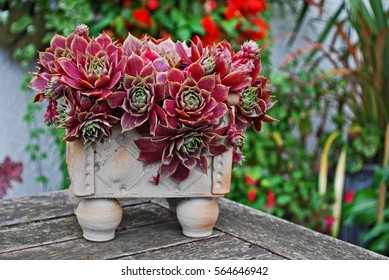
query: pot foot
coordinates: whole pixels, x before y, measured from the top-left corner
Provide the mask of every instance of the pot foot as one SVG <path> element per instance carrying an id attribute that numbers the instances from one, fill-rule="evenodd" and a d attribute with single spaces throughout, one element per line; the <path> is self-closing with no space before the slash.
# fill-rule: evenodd
<path id="1" fill-rule="evenodd" d="M 190 237 L 203 237 L 210 236 L 219 214 L 219 208 L 217 203 L 214 199 L 210 198 L 191 198 L 181 200 L 177 205 L 177 218 L 183 230 L 183 235 Z"/>
<path id="2" fill-rule="evenodd" d="M 116 199 L 100 198 L 94 198 L 92 199 L 82 199 L 78 206 L 75 213 L 79 223 L 83 231 L 83 237 L 89 241 L 102 242 L 112 240 L 115 236 L 115 231 L 121 221 L 123 212 L 120 204 Z"/>

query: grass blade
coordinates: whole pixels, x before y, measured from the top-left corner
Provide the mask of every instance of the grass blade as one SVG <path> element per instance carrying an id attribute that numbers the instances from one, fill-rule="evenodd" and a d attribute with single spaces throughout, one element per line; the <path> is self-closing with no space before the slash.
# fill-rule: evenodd
<path id="1" fill-rule="evenodd" d="M 387 191 L 385 182 L 381 182 L 380 187 L 378 200 L 377 221 L 379 223 L 383 222 L 384 218 L 384 213 L 386 202 L 386 193 Z M 384 153 L 383 168 L 385 168 L 388 166 L 389 150 L 389 124 L 388 122 L 386 129 L 385 136 L 384 149 Z"/>
<path id="2" fill-rule="evenodd" d="M 338 9 L 334 14 L 328 21 L 323 31 L 319 37 L 317 41 L 319 43 L 323 43 L 332 29 L 336 23 L 339 16 L 345 7 L 345 2 L 343 2 Z M 312 59 L 316 53 L 316 50 L 315 50 L 313 51 L 312 51 L 308 58 L 306 60 L 306 64 L 308 64 Z"/>
<path id="3" fill-rule="evenodd" d="M 322 198 L 325 195 L 327 187 L 328 164 L 328 157 L 331 146 L 335 139 L 340 135 L 340 131 L 335 131 L 330 135 L 325 144 L 322 153 L 320 162 L 319 181 L 319 193 Z"/>
<path id="4" fill-rule="evenodd" d="M 304 4 L 301 12 L 298 18 L 295 26 L 293 30 L 293 34 L 298 34 L 299 30 L 301 29 L 302 23 L 309 8 L 310 8 L 310 4 L 309 3 L 304 1 Z M 289 47 L 290 45 L 291 47 L 296 39 L 296 36 L 294 35 L 292 35 L 289 40 L 288 43 Z"/>
<path id="5" fill-rule="evenodd" d="M 333 208 L 333 212 L 334 222 L 332 228 L 332 235 L 333 237 L 337 237 L 339 233 L 340 226 L 341 220 L 341 213 L 342 203 L 344 184 L 345 175 L 346 159 L 346 147 L 345 145 L 342 149 L 337 166 L 336 170 L 334 183 L 335 193 L 335 202 Z"/>

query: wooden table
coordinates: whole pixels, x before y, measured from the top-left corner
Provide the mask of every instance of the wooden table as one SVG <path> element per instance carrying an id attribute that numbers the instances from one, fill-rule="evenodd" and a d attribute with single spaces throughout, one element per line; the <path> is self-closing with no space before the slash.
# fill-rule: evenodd
<path id="1" fill-rule="evenodd" d="M 101 243 L 90 242 L 82 238 L 82 232 L 74 214 L 74 204 L 69 200 L 67 191 L 60 191 L 33 196 L 4 200 L 0 200 L 0 259 L 193 259 L 261 259 L 265 260 L 300 259 L 389 259 L 381 255 L 313 231 L 248 207 L 225 199 L 218 199 L 220 215 L 212 235 L 206 238 L 188 238 L 183 235 L 178 222 L 168 208 L 166 201 L 161 199 L 153 200 L 142 199 L 120 200 L 124 210 L 123 220 L 118 229 L 114 240 Z"/>

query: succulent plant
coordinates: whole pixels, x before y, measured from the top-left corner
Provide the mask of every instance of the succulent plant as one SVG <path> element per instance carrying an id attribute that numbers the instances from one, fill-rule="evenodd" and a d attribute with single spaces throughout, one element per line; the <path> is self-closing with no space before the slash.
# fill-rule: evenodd
<path id="1" fill-rule="evenodd" d="M 59 72 L 61 75 L 61 81 L 66 85 L 81 92 L 84 96 L 96 96 L 99 101 L 107 99 L 112 94 L 112 90 L 119 81 L 123 74 L 126 61 L 126 56 L 124 56 L 122 48 L 113 44 L 111 38 L 103 32 L 95 39 L 93 38 L 89 41 L 79 36 L 75 36 L 72 45 L 72 50 L 73 58 L 62 57 L 57 60 L 59 67 Z"/>
<path id="2" fill-rule="evenodd" d="M 50 43 L 50 47 L 43 52 L 39 52 L 39 57 L 38 62 L 40 66 L 38 71 L 32 75 L 34 76 L 29 85 L 29 87 L 39 92 L 35 96 L 35 101 L 41 101 L 45 99 L 57 99 L 62 96 L 67 87 L 67 86 L 61 83 L 59 84 L 60 77 L 59 72 L 58 59 L 64 57 L 70 59 L 74 59 L 74 51 L 71 49 L 74 48 L 73 41 L 78 37 L 82 38 L 88 42 L 91 40 L 88 36 L 89 31 L 87 26 L 82 24 L 76 28 L 76 30 L 67 37 L 55 34 Z"/>
<path id="3" fill-rule="evenodd" d="M 222 84 L 218 75 L 205 75 L 205 69 L 198 63 L 193 63 L 188 69 L 186 75 L 181 71 L 175 68 L 170 70 L 167 75 L 168 85 L 168 90 L 169 94 L 172 99 L 165 99 L 163 107 L 167 113 L 169 117 L 178 117 L 181 123 L 195 127 L 205 125 L 218 125 L 228 110 L 228 108 L 225 102 L 228 94 L 228 88 Z"/>
<path id="4" fill-rule="evenodd" d="M 160 161 L 160 165 L 158 173 L 155 178 L 159 178 L 161 175 L 166 177 L 170 176 L 174 179 L 179 180 L 183 180 L 187 178 L 192 170 L 195 168 L 206 174 L 208 170 L 208 161 L 207 157 L 219 155 L 227 151 L 228 147 L 225 141 L 225 135 L 227 128 L 214 129 L 208 126 L 199 127 L 195 128 L 184 126 L 179 129 L 175 129 L 165 126 L 158 126 L 155 137 L 141 138 L 134 141 L 141 151 L 139 159 L 147 163 L 151 163 Z"/>
<path id="5" fill-rule="evenodd" d="M 61 115 L 59 118 L 59 126 L 66 129 L 66 135 L 64 139 L 66 141 L 73 141 L 77 139 L 83 139 L 84 145 L 88 146 L 94 143 L 98 144 L 103 143 L 111 136 L 112 130 L 112 126 L 117 123 L 119 119 L 111 114 L 113 110 L 108 105 L 106 101 L 98 102 L 94 102 L 89 98 L 84 96 L 79 92 L 74 92 L 66 99 L 66 103 L 63 106 Z"/>
<path id="6" fill-rule="evenodd" d="M 276 120 L 267 115 L 267 110 L 271 108 L 274 104 L 274 102 L 270 102 L 272 98 L 268 83 L 266 78 L 262 77 L 257 77 L 250 86 L 243 90 L 239 92 L 240 98 L 240 102 L 236 109 L 236 124 L 238 128 L 242 130 L 246 130 L 252 123 L 256 131 L 261 131 L 262 127 L 262 122 L 272 122 L 276 121 Z"/>
<path id="7" fill-rule="evenodd" d="M 157 72 L 152 63 L 144 65 L 143 60 L 139 56 L 132 54 L 129 58 L 127 63 L 126 72 L 124 76 L 123 87 L 125 91 L 125 96 L 124 101 L 121 107 L 125 110 L 121 119 L 121 124 L 123 131 L 129 130 L 144 124 L 147 120 L 150 127 L 150 133 L 154 135 L 159 119 L 166 119 L 164 111 L 156 102 L 164 100 L 165 94 L 165 83 L 157 83 Z"/>
<path id="8" fill-rule="evenodd" d="M 156 176 L 152 179 L 157 185 L 161 176 L 181 180 L 186 179 L 194 168 L 207 174 L 209 158 L 223 153 L 229 149 L 233 149 L 233 165 L 239 165 L 245 159 L 241 151 L 244 141 L 244 133 L 251 124 L 257 131 L 261 130 L 263 121 L 276 121 L 267 115 L 267 111 L 274 104 L 267 79 L 261 76 L 260 49 L 254 41 L 245 42 L 239 51 L 235 52 L 227 41 L 205 46 L 196 37 L 189 46 L 181 42 L 174 42 L 170 39 L 157 40 L 146 35 L 139 39 L 129 34 L 123 45 L 116 45 L 108 35 L 103 33 L 96 38 L 90 38 L 86 25 L 81 25 L 67 37 L 55 35 L 49 48 L 40 53 L 39 68 L 30 84 L 31 88 L 37 91 L 35 101 L 47 100 L 48 104 L 44 119 L 48 126 L 52 124 L 66 129 L 65 141 L 74 141 L 81 138 L 86 146 L 104 143 L 111 135 L 113 125 L 120 125 L 123 133 L 129 130 L 137 129 L 143 135 L 134 142 L 140 150 L 140 160 L 146 163 L 160 162 Z"/>

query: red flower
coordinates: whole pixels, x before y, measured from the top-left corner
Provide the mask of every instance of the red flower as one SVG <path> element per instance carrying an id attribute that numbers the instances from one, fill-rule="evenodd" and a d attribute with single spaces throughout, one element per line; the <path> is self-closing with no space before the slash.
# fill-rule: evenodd
<path id="1" fill-rule="evenodd" d="M 226 19 L 230 19 L 234 17 L 239 18 L 250 15 L 255 16 L 259 13 L 266 9 L 266 1 L 264 0 L 247 0 L 243 1 L 239 0 L 227 0 L 227 6 L 224 12 Z"/>
<path id="2" fill-rule="evenodd" d="M 267 196 L 267 200 L 265 206 L 265 210 L 269 210 L 273 208 L 274 206 L 275 194 L 273 192 L 269 192 Z"/>
<path id="3" fill-rule="evenodd" d="M 250 191 L 248 193 L 248 199 L 250 202 L 254 202 L 256 199 L 256 190 L 254 189 L 250 189 Z"/>
<path id="4" fill-rule="evenodd" d="M 351 203 L 354 199 L 355 193 L 355 191 L 347 191 L 346 189 L 344 197 L 344 201 L 347 203 Z"/>
<path id="5" fill-rule="evenodd" d="M 253 186 L 257 186 L 258 183 L 257 180 L 253 179 L 251 176 L 247 175 L 245 175 L 245 184 Z"/>
<path id="6" fill-rule="evenodd" d="M 214 42 L 218 39 L 219 35 L 219 30 L 217 26 L 213 20 L 210 16 L 204 16 L 201 21 L 201 24 L 204 29 L 205 29 L 206 33 L 206 34 L 202 39 L 202 41 L 206 44 L 210 44 Z"/>
<path id="7" fill-rule="evenodd" d="M 242 14 L 240 10 L 240 5 L 238 1 L 234 0 L 228 0 L 227 2 L 227 6 L 224 12 L 224 15 L 226 19 L 230 19 L 234 17 L 238 18 L 242 17 Z"/>
<path id="8" fill-rule="evenodd" d="M 133 12 L 133 16 L 136 21 L 142 25 L 147 25 L 145 26 L 151 27 L 151 20 L 149 12 L 147 9 L 141 8 L 143 9 L 135 9 Z"/>
<path id="9" fill-rule="evenodd" d="M 149 9 L 152 11 L 156 10 L 159 6 L 159 0 L 148 0 L 147 3 L 148 10 Z"/>
<path id="10" fill-rule="evenodd" d="M 245 14 L 257 15 L 256 14 L 261 12 L 266 9 L 266 1 L 262 0 L 246 0 L 244 1 L 240 1 L 241 9 Z"/>
<path id="11" fill-rule="evenodd" d="M 335 220 L 335 218 L 331 216 L 327 216 L 325 217 L 324 217 L 326 224 L 326 232 L 329 232 L 327 233 L 331 232 L 333 224 Z"/>
<path id="12" fill-rule="evenodd" d="M 246 33 L 250 39 L 254 40 L 263 39 L 265 38 L 269 29 L 269 25 L 262 19 L 260 18 L 256 18 L 253 22 L 254 26 L 255 24 L 255 28 L 256 29 L 247 31 Z"/>

